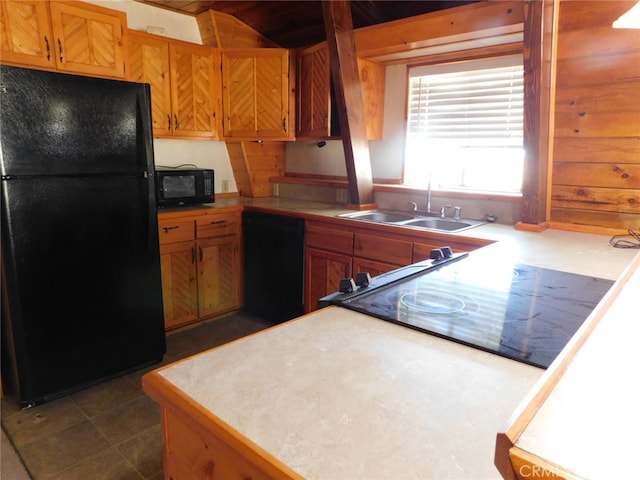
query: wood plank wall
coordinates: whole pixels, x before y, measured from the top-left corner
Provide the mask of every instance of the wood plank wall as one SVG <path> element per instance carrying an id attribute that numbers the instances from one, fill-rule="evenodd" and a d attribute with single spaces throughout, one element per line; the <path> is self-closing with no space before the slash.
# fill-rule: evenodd
<path id="1" fill-rule="evenodd" d="M 568 225 L 640 230 L 640 29 L 612 29 L 612 23 L 623 13 L 634 5 L 634 1 L 599 0 L 589 1 L 571 1 L 563 0 L 560 4 L 558 31 L 557 69 L 550 221 L 556 223 Z"/>

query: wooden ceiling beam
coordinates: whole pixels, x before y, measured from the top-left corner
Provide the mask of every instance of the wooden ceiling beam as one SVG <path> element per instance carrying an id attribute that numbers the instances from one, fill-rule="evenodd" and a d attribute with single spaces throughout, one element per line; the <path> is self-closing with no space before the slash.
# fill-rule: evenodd
<path id="1" fill-rule="evenodd" d="M 373 184 L 370 157 L 365 123 L 364 106 L 360 83 L 350 4 L 349 0 L 334 0 L 330 1 L 322 1 L 323 15 L 330 58 L 332 76 L 336 97 L 336 102 L 343 142 L 348 182 L 350 202 L 353 208 L 371 208 L 373 204 Z"/>

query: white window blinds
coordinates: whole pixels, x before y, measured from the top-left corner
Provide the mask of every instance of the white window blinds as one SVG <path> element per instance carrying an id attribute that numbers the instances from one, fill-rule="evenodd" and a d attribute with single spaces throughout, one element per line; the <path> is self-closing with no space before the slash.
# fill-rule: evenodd
<path id="1" fill-rule="evenodd" d="M 405 183 L 417 185 L 424 184 L 426 178 L 437 189 L 467 189 L 514 192 L 521 189 L 523 159 L 523 133 L 524 89 L 522 59 L 519 55 L 411 68 L 409 72 L 407 152 L 405 163 Z"/>
<path id="2" fill-rule="evenodd" d="M 523 117 L 523 73 L 522 62 L 518 56 L 471 62 L 450 66 L 452 72 L 440 73 L 446 66 L 432 67 L 424 67 L 410 71 L 409 120 L 409 132 L 411 136 L 426 137 L 442 144 L 450 144 L 457 147 L 465 145 L 473 147 L 522 147 Z"/>

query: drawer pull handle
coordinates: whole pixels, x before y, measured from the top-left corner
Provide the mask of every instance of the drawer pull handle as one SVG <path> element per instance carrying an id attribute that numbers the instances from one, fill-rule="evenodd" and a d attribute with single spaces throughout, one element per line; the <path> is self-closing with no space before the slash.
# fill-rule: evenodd
<path id="1" fill-rule="evenodd" d="M 178 226 L 171 226 L 169 227 L 163 227 L 163 231 L 164 229 L 165 233 L 167 233 L 172 230 L 178 229 L 180 227 Z"/>
<path id="2" fill-rule="evenodd" d="M 213 225 L 225 224 L 226 222 L 226 220 L 219 220 L 217 221 L 211 221 L 210 224 Z"/>
<path id="3" fill-rule="evenodd" d="M 49 61 L 51 58 L 51 50 L 48 38 L 45 34 L 44 38 L 46 46 L 47 60 Z"/>

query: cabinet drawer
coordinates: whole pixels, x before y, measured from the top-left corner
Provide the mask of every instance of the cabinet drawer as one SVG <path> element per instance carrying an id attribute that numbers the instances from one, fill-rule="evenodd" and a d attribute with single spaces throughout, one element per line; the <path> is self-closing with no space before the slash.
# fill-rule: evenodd
<path id="1" fill-rule="evenodd" d="M 226 235 L 235 234 L 239 233 L 240 215 L 236 212 L 231 212 L 226 214 L 212 215 L 204 215 L 196 219 L 196 238 L 202 238 Z"/>
<path id="2" fill-rule="evenodd" d="M 195 236 L 195 224 L 193 219 L 165 219 L 159 221 L 159 235 L 160 245 L 165 244 L 184 241 L 194 240 Z"/>
<path id="3" fill-rule="evenodd" d="M 318 226 L 307 222 L 305 234 L 305 246 L 317 248 L 324 250 L 332 251 L 349 255 L 353 255 L 354 233 L 350 232 Z"/>
<path id="4" fill-rule="evenodd" d="M 366 258 L 382 262 L 385 262 L 400 266 L 408 265 L 412 262 L 413 242 L 379 236 L 360 233 L 355 233 L 354 256 Z"/>

